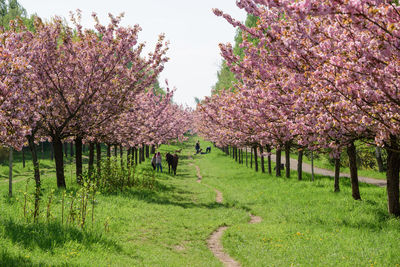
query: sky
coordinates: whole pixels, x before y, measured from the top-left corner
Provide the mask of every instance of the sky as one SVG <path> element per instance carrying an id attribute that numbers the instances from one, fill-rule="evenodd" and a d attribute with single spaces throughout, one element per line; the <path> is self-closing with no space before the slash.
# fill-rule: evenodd
<path id="1" fill-rule="evenodd" d="M 108 23 L 108 12 L 117 15 L 123 12 L 125 15 L 122 21 L 122 26 L 139 24 L 142 29 L 138 39 L 142 42 L 146 41 L 147 53 L 153 49 L 160 33 L 165 33 L 167 39 L 170 43 L 170 48 L 167 55 L 170 59 L 159 79 L 161 86 L 165 87 L 166 78 L 170 87 L 177 89 L 174 96 L 174 102 L 194 107 L 195 105 L 194 97 L 202 98 L 211 94 L 211 89 L 217 80 L 217 74 L 222 60 L 218 45 L 220 43 L 233 43 L 236 30 L 221 17 L 217 17 L 212 13 L 212 8 L 218 8 L 229 14 L 240 21 L 245 21 L 246 13 L 237 7 L 234 0 L 125 0 L 18 0 L 30 15 L 35 13 L 42 18 L 49 19 L 57 15 L 69 19 L 71 11 L 82 10 L 82 23 L 85 28 L 93 28 L 92 12 L 96 12 L 104 25 Z"/>

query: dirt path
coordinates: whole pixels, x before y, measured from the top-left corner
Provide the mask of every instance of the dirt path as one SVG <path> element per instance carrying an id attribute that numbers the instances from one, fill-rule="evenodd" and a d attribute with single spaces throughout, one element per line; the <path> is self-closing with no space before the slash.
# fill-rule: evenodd
<path id="1" fill-rule="evenodd" d="M 262 218 L 261 217 L 250 214 L 251 220 L 250 219 L 249 224 L 256 224 L 262 222 Z"/>
<path id="2" fill-rule="evenodd" d="M 221 226 L 215 231 L 211 234 L 207 241 L 207 246 L 213 253 L 225 266 L 230 267 L 237 267 L 241 266 L 239 262 L 236 261 L 226 253 L 225 253 L 222 245 L 221 240 L 223 233 L 229 228 L 226 226 Z M 215 191 L 216 193 L 216 203 L 223 203 L 223 193 L 218 190 L 206 184 L 202 183 L 202 179 L 199 166 L 190 163 L 189 166 L 195 166 L 196 170 L 197 180 L 198 183 L 201 183 L 205 186 Z M 249 224 L 253 224 L 260 223 L 263 218 L 249 214 L 250 218 Z M 191 160 L 193 159 L 190 155 L 189 158 Z"/>
<path id="3" fill-rule="evenodd" d="M 224 231 L 229 228 L 226 226 L 222 226 L 224 227 L 220 227 L 214 232 L 212 234 L 207 241 L 208 248 L 212 251 L 215 256 L 216 257 L 226 266 L 230 267 L 234 267 L 241 266 L 240 264 L 223 251 L 223 247 L 221 243 L 221 239 L 224 232 Z"/>
<path id="4" fill-rule="evenodd" d="M 374 185 L 381 187 L 385 187 L 386 185 L 386 181 L 384 180 L 375 179 L 366 177 L 360 177 L 359 175 L 359 181 L 362 182 Z M 320 168 L 314 167 L 314 173 L 317 174 L 321 175 L 334 177 L 334 171 L 329 170 Z M 290 169 L 295 170 L 297 170 L 297 165 L 298 161 L 295 159 L 290 158 Z M 311 173 L 311 164 L 305 163 L 303 161 L 303 172 Z M 350 174 L 342 173 L 340 173 L 340 177 L 343 177 L 350 178 Z M 271 156 L 271 160 L 275 162 L 276 161 L 276 157 L 273 153 Z M 284 163 L 284 161 L 281 162 Z"/>

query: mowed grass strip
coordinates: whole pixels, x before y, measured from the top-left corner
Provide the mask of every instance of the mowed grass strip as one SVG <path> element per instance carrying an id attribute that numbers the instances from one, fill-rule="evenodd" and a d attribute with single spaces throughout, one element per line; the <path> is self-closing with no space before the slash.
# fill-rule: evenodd
<path id="1" fill-rule="evenodd" d="M 312 183 L 309 175 L 305 175 L 304 181 L 299 182 L 293 172 L 290 180 L 256 172 L 237 163 L 215 147 L 211 154 L 195 156 L 195 161 L 200 167 L 204 182 L 223 192 L 225 205 L 241 208 L 264 218 L 261 223 L 251 225 L 244 223 L 231 226 L 223 235 L 223 245 L 230 255 L 241 262 L 245 266 L 395 266 L 400 263 L 400 220 L 387 215 L 386 189 L 364 184 L 359 185 L 363 201 L 352 200 L 349 179 L 341 179 L 341 193 L 333 193 L 333 179 L 326 177 L 316 176 L 316 181 Z M 201 147 L 211 144 L 204 142 Z"/>
<path id="2" fill-rule="evenodd" d="M 52 162 L 43 174 L 43 194 L 41 208 L 40 224 L 27 223 L 23 218 L 23 194 L 26 182 L 14 183 L 15 196 L 10 199 L 6 196 L 8 191 L 8 183 L 0 183 L 0 189 L 3 193 L 0 202 L 0 266 L 222 266 L 207 247 L 206 241 L 210 234 L 221 225 L 234 225 L 247 222 L 248 218 L 246 211 L 215 203 L 215 192 L 196 182 L 196 172 L 194 166 L 189 166 L 188 153 L 193 151 L 190 142 L 190 148 L 184 145 L 174 146 L 162 146 L 159 150 L 163 153 L 183 148 L 176 177 L 164 173 L 167 167 L 163 162 L 164 174 L 156 174 L 156 185 L 154 190 L 135 188 L 114 194 L 101 194 L 96 197 L 94 225 L 90 222 L 91 204 L 89 206 L 86 230 L 82 230 L 76 226 L 61 225 L 61 190 L 55 190 L 51 209 L 52 217 L 50 223 L 46 223 L 46 210 L 47 200 L 51 190 L 56 188 L 55 174 L 51 168 Z M 77 190 L 77 186 L 69 176 L 73 168 L 68 165 L 66 175 L 69 195 Z M 149 159 L 138 167 L 138 171 L 151 168 Z M 28 191 L 33 192 L 33 181 L 30 181 Z M 68 209 L 69 199 L 66 198 L 66 214 Z"/>

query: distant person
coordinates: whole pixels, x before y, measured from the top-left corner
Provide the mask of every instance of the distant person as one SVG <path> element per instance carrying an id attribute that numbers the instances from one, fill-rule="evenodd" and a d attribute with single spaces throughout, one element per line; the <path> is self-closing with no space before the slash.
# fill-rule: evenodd
<path id="1" fill-rule="evenodd" d="M 162 157 L 160 152 L 157 152 L 156 157 L 156 167 L 158 173 L 159 169 L 161 173 L 162 171 Z"/>
<path id="2" fill-rule="evenodd" d="M 197 155 L 200 151 L 200 144 L 198 140 L 195 146 L 196 152 Z"/>
<path id="3" fill-rule="evenodd" d="M 206 153 L 210 153 L 211 151 L 211 146 L 210 146 L 206 148 Z"/>
<path id="4" fill-rule="evenodd" d="M 151 159 L 151 164 L 153 168 L 153 170 L 156 170 L 156 154 L 154 154 L 152 160 Z"/>

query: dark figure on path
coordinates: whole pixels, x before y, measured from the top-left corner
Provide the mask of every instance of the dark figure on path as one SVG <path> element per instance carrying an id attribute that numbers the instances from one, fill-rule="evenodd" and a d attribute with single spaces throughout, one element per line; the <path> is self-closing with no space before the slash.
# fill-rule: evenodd
<path id="1" fill-rule="evenodd" d="M 206 148 L 206 153 L 210 153 L 211 151 L 211 146 L 210 146 Z"/>
<path id="2" fill-rule="evenodd" d="M 152 160 L 151 159 L 151 164 L 153 168 L 153 170 L 156 170 L 156 154 L 154 154 Z"/>
<path id="3" fill-rule="evenodd" d="M 178 160 L 179 158 L 177 154 L 171 155 L 173 154 L 167 153 L 166 156 L 166 160 L 168 164 L 169 172 L 168 170 L 169 174 L 171 171 L 171 166 L 172 168 L 173 173 L 174 171 L 174 175 L 176 175 L 176 171 L 178 163 Z"/>
<path id="4" fill-rule="evenodd" d="M 197 155 L 200 151 L 200 144 L 198 140 L 195 146 L 196 152 Z"/>
<path id="5" fill-rule="evenodd" d="M 282 163 L 281 166 L 281 170 L 284 170 L 285 166 L 286 165 Z M 275 165 L 274 170 L 276 170 L 276 166 Z"/>

